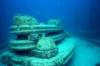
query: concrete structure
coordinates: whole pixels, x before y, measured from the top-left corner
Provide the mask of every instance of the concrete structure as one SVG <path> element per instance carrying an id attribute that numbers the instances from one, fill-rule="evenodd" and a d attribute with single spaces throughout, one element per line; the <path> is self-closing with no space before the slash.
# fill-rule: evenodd
<path id="1" fill-rule="evenodd" d="M 39 24 L 37 20 L 35 18 L 28 16 L 22 15 L 18 15 L 14 17 L 14 23 L 11 27 L 11 32 L 10 32 L 12 36 L 12 38 L 10 42 L 9 48 L 10 48 L 9 50 L 5 52 L 0 55 L 0 59 L 1 63 L 5 64 L 9 66 L 62 66 L 67 63 L 70 58 L 72 57 L 75 46 L 75 41 L 70 37 L 68 33 L 64 32 L 61 28 L 60 24 L 58 23 L 61 21 L 53 19 L 48 21 L 48 24 Z"/>

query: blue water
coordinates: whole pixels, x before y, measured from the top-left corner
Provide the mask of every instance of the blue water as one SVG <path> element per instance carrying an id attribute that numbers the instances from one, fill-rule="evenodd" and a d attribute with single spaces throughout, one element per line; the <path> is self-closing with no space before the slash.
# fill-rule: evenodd
<path id="1" fill-rule="evenodd" d="M 77 47 L 75 51 L 76 53 L 75 57 L 73 58 L 69 64 L 69 65 L 74 66 L 95 66 L 96 63 L 100 63 L 100 60 L 98 59 L 100 56 L 100 23 L 100 0 L 1 0 L 0 3 L 0 51 L 3 51 L 4 48 L 6 48 L 9 41 L 9 36 L 10 26 L 12 25 L 13 21 L 13 16 L 17 14 L 21 14 L 28 15 L 35 17 L 39 22 L 43 22 L 46 23 L 48 19 L 56 18 L 57 19 L 61 19 L 62 21 L 62 23 L 61 23 L 64 30 L 68 32 L 73 36 L 74 36 L 76 41 L 77 41 Z M 76 38 L 77 37 L 79 38 Z"/>

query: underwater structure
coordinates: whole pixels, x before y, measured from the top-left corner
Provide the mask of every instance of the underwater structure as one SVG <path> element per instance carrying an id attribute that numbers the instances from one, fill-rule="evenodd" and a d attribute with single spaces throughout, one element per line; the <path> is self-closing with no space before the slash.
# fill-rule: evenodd
<path id="1" fill-rule="evenodd" d="M 60 24 L 60 20 L 54 19 L 49 20 L 47 24 L 40 23 L 40 25 L 36 19 L 30 16 L 22 15 L 17 15 L 15 16 L 14 17 L 14 22 L 12 26 L 11 27 L 11 33 L 10 31 L 11 37 L 10 42 L 8 48 L 9 48 L 8 51 L 6 51 L 0 54 L 0 62 L 7 65 L 8 66 L 62 66 L 68 62 L 69 60 L 73 55 L 75 46 L 75 42 L 67 32 L 64 32 L 64 29 L 63 31 Z"/>

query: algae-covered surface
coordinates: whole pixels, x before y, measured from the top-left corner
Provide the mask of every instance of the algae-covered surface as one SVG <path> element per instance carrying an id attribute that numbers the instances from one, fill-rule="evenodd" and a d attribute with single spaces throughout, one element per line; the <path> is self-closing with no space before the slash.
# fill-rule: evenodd
<path id="1" fill-rule="evenodd" d="M 68 62 L 69 63 L 64 66 L 96 66 L 96 64 L 100 63 L 100 58 L 99 60 L 100 54 L 100 49 L 97 45 L 96 47 L 94 43 L 93 45 L 92 43 L 81 38 L 79 38 L 73 37 L 74 40 L 75 38 L 76 43 L 76 47 L 74 51 L 75 53 L 71 60 Z M 1 64 L 0 64 L 0 66 L 6 66 Z"/>

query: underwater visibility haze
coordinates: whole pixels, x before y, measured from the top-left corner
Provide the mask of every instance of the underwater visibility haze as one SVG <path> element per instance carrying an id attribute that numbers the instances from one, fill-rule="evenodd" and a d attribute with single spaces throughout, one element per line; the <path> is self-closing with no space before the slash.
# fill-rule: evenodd
<path id="1" fill-rule="evenodd" d="M 21 66 L 25 66 L 23 65 L 30 66 L 100 66 L 100 1 L 98 0 L 1 0 L 0 3 L 0 63 L 1 61 L 0 66 L 5 66 L 6 63 L 9 66 L 17 66 L 18 63 Z M 3 56 L 2 55 L 1 57 L 2 53 L 4 53 Z M 9 58 L 8 56 L 9 54 Z M 1 59 L 2 57 L 2 61 Z M 42 61 L 42 65 L 41 63 Z"/>

